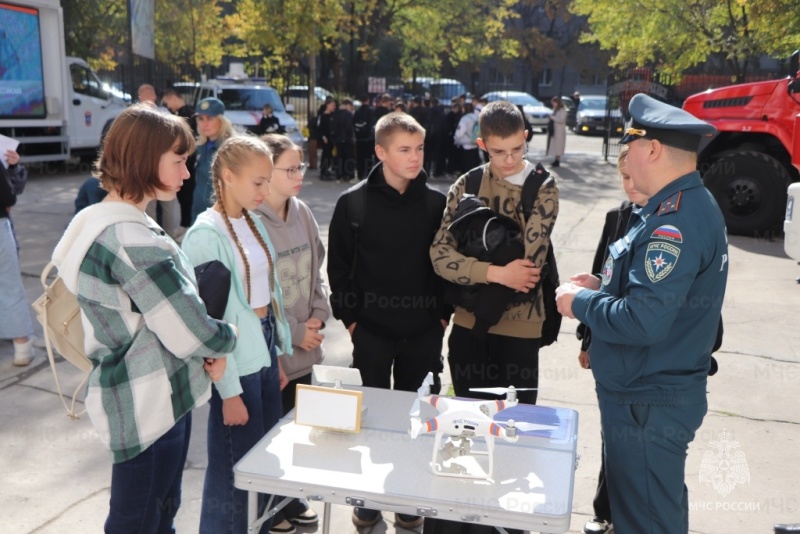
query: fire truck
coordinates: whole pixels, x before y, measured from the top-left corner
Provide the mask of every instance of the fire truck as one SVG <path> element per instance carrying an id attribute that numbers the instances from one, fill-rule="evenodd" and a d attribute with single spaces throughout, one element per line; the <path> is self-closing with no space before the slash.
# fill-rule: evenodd
<path id="1" fill-rule="evenodd" d="M 695 116 L 714 125 L 719 131 L 714 137 L 704 141 L 699 154 L 698 167 L 703 175 L 705 184 L 715 197 L 723 213 L 729 234 L 761 236 L 779 228 L 784 218 L 787 199 L 787 188 L 791 183 L 800 181 L 800 73 L 798 69 L 800 50 L 791 55 L 789 77 L 782 79 L 736 85 L 709 90 L 686 98 L 683 108 Z"/>

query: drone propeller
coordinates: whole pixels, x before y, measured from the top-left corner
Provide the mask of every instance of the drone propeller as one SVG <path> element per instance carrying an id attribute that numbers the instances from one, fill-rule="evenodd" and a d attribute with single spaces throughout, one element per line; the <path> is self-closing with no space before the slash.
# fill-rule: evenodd
<path id="1" fill-rule="evenodd" d="M 409 416 L 414 417 L 418 417 L 420 412 L 420 398 L 430 395 L 430 387 L 434 384 L 434 380 L 432 372 L 428 372 L 421 385 L 417 390 L 418 396 L 415 400 L 409 413 Z"/>
<path id="2" fill-rule="evenodd" d="M 507 393 L 511 390 L 520 391 L 525 391 L 536 390 L 539 388 L 515 388 L 512 386 L 507 387 L 499 387 L 477 388 L 470 388 L 470 391 L 487 393 L 497 395 L 502 395 Z"/>
<path id="3" fill-rule="evenodd" d="M 410 411 L 409 414 L 410 417 L 419 417 L 420 411 L 420 400 L 418 397 L 414 402 Z"/>
<path id="4" fill-rule="evenodd" d="M 419 434 L 422 427 L 422 424 L 419 418 L 412 418 L 410 421 L 411 426 L 410 429 L 410 434 L 412 439 L 416 438 Z"/>

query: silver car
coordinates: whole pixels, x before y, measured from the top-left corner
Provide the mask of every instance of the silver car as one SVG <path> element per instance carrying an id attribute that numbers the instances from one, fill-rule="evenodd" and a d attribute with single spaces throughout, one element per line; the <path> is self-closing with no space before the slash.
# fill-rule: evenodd
<path id="1" fill-rule="evenodd" d="M 494 91 L 485 94 L 481 97 L 491 102 L 501 100 L 505 100 L 515 105 L 521 105 L 526 116 L 529 122 L 533 128 L 540 128 L 542 132 L 546 132 L 549 120 L 552 110 L 547 107 L 540 101 L 528 93 L 516 91 Z"/>

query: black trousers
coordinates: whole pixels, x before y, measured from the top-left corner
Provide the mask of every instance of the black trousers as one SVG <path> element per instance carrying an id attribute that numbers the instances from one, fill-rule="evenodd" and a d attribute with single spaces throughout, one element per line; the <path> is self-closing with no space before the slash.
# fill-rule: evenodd
<path id="1" fill-rule="evenodd" d="M 517 338 L 488 333 L 484 338 L 477 337 L 468 329 L 454 324 L 448 341 L 449 349 L 448 360 L 456 396 L 483 399 L 494 399 L 501 398 L 495 395 L 473 392 L 469 388 L 484 387 L 507 387 L 512 385 L 516 388 L 538 388 L 538 354 L 540 343 L 539 339 Z M 521 403 L 536 404 L 537 390 L 517 392 L 517 397 Z"/>
<path id="2" fill-rule="evenodd" d="M 326 143 L 322 142 L 322 155 L 320 165 L 320 174 L 325 177 L 331 175 L 335 172 L 334 165 L 335 164 L 333 156 L 334 143 L 330 140 Z"/>
<path id="3" fill-rule="evenodd" d="M 358 323 L 353 333 L 352 341 L 354 346 L 352 367 L 360 370 L 364 386 L 386 389 L 391 389 L 391 379 L 394 378 L 394 389 L 405 391 L 417 391 L 429 371 L 434 373 L 435 381 L 430 393 L 438 393 L 441 387 L 439 373 L 443 371 L 442 349 L 444 330 L 439 324 L 435 324 L 429 331 L 421 336 L 396 339 L 386 338 L 376 334 Z"/>
<path id="4" fill-rule="evenodd" d="M 355 150 L 356 168 L 358 178 L 362 180 L 366 178 L 371 168 L 375 149 L 375 144 L 374 140 L 356 140 Z"/>
<path id="5" fill-rule="evenodd" d="M 336 156 L 334 160 L 334 165 L 336 178 L 341 179 L 350 179 L 354 177 L 356 170 L 356 166 L 354 156 L 354 145 L 353 141 L 336 142 Z"/>

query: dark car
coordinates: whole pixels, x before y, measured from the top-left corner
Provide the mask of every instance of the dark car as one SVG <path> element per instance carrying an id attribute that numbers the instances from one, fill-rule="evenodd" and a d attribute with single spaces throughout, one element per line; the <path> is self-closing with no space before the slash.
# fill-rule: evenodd
<path id="1" fill-rule="evenodd" d="M 576 123 L 574 127 L 575 133 L 582 134 L 605 133 L 607 126 L 613 129 L 619 134 L 622 130 L 622 116 L 618 108 L 608 112 L 607 99 L 605 96 L 586 96 L 581 98 L 576 115 Z M 606 121 L 609 116 L 611 121 Z"/>

